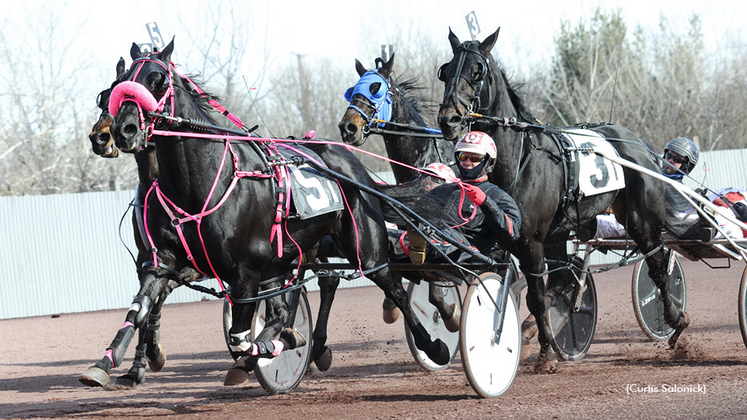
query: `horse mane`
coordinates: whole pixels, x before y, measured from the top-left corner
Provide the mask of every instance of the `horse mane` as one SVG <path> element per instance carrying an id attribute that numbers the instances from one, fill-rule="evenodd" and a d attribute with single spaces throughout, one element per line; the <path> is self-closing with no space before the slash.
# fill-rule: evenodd
<path id="1" fill-rule="evenodd" d="M 435 103 L 427 98 L 423 92 L 426 91 L 424 87 L 419 85 L 418 83 L 420 76 L 415 76 L 407 78 L 402 81 L 399 81 L 395 74 L 391 74 L 390 78 L 392 85 L 400 94 L 406 105 L 410 108 L 412 115 L 421 117 L 422 119 L 423 112 L 433 110 L 435 109 Z"/>
<path id="2" fill-rule="evenodd" d="M 516 110 L 520 121 L 534 123 L 537 121 L 528 107 L 524 103 L 520 90 L 523 84 L 512 84 L 509 80 L 503 68 L 495 65 L 506 87 L 510 101 Z"/>
<path id="3" fill-rule="evenodd" d="M 203 93 L 199 93 L 191 88 L 190 80 L 195 84 L 202 88 L 202 81 L 199 76 L 193 75 L 179 76 L 181 85 L 180 88 L 187 93 L 196 105 L 201 114 L 212 123 L 217 124 L 217 123 L 213 116 L 216 110 L 210 102 L 215 101 L 220 102 L 219 97 L 215 95 L 203 90 Z"/>

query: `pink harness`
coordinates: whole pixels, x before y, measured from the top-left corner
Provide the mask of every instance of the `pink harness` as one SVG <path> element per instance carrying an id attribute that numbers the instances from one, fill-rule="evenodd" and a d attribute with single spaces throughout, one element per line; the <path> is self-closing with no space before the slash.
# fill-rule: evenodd
<path id="1" fill-rule="evenodd" d="M 287 227 L 287 219 L 290 209 L 291 185 L 289 171 L 286 165 L 272 165 L 272 173 L 268 174 L 258 171 L 240 171 L 238 157 L 229 140 L 258 141 L 265 144 L 270 157 L 280 157 L 276 142 L 300 142 L 295 140 L 256 138 L 205 133 L 189 133 L 192 138 L 224 139 L 225 145 L 218 172 L 200 213 L 190 214 L 180 208 L 161 191 L 157 179 L 146 194 L 143 215 L 147 222 L 149 196 L 154 193 L 171 221 L 190 261 L 197 271 L 207 276 L 208 270 L 224 290 L 223 282 L 219 277 L 209 257 L 201 230 L 202 221 L 225 203 L 235 187 L 239 179 L 248 177 L 261 178 L 275 178 L 279 191 L 273 224 L 270 234 L 270 243 L 276 241 L 278 258 L 283 256 L 283 237 L 282 220 L 286 219 L 285 232 L 298 249 L 299 255 L 304 253 L 289 233 Z M 167 67 L 159 61 L 146 58 L 136 61 L 140 64 L 132 77 L 134 81 L 146 61 L 151 61 L 157 63 L 167 70 L 169 86 L 159 101 L 142 85 L 133 81 L 120 82 L 112 91 L 108 110 L 115 117 L 124 102 L 131 101 L 137 105 L 141 123 L 141 129 L 147 134 L 146 143 L 152 135 L 165 136 L 182 136 L 186 133 L 158 130 L 154 129 L 156 118 L 151 119 L 150 125 L 146 131 L 144 113 L 162 113 L 166 104 L 170 99 L 170 116 L 174 117 L 174 93 L 172 72 L 177 73 L 172 62 Z M 210 269 L 204 270 L 197 266 L 193 253 L 188 244 L 184 235 L 182 224 L 195 221 L 203 252 Z M 216 190 L 229 153 L 233 162 L 233 176 L 229 186 L 215 206 L 207 208 Z M 210 100 L 209 104 L 239 127 L 244 127 L 243 123 L 215 100 Z M 145 227 L 147 239 L 151 248 L 154 266 L 158 266 L 157 250 L 146 222 Z M 303 141 L 315 144 L 331 144 L 357 150 L 364 153 L 369 153 L 353 147 L 336 142 Z M 289 145 L 282 145 L 313 161 L 314 158 Z M 185 76 L 179 76 L 187 80 L 199 95 L 205 92 Z M 359 242 L 358 229 L 351 212 L 357 242 Z M 358 253 L 358 270 L 363 275 L 360 257 Z M 349 212 L 351 211 L 344 193 L 342 197 Z M 394 161 L 379 155 L 379 157 L 390 162 Z M 397 162 L 398 165 L 409 166 Z M 301 259 L 297 261 L 300 267 Z M 420 171 L 418 168 L 409 168 Z"/>

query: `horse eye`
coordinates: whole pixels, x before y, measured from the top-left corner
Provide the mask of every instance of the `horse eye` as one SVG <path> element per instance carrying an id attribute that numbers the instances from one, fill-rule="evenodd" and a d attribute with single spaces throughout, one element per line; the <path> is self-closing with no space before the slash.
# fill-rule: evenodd
<path id="1" fill-rule="evenodd" d="M 470 66 L 470 68 L 471 76 L 472 80 L 478 82 L 482 80 L 483 78 L 484 69 L 484 65 L 481 63 L 475 63 Z"/>
<path id="2" fill-rule="evenodd" d="M 161 94 L 165 92 L 167 88 L 167 79 L 164 74 L 160 73 L 153 73 L 147 77 L 149 82 L 148 84 L 149 88 L 153 93 L 157 94 Z"/>
<path id="3" fill-rule="evenodd" d="M 159 93 L 162 93 L 166 91 L 168 87 L 167 79 L 164 75 L 160 75 L 155 91 Z"/>
<path id="4" fill-rule="evenodd" d="M 437 73 L 437 77 L 440 81 L 445 82 L 446 82 L 447 78 L 446 70 L 447 70 L 450 63 L 445 63 L 438 69 Z"/>
<path id="5" fill-rule="evenodd" d="M 372 83 L 369 87 L 369 90 L 373 98 L 380 98 L 383 96 L 383 92 L 379 92 L 382 90 L 382 83 L 380 82 L 374 82 L 376 83 Z"/>

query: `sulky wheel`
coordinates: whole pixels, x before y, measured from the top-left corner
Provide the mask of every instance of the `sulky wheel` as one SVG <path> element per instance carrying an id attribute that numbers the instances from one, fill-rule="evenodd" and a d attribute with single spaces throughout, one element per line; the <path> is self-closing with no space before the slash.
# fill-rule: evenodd
<path id="1" fill-rule="evenodd" d="M 296 388 L 307 371 L 310 361 L 312 330 L 312 316 L 305 288 L 298 292 L 289 292 L 284 295 L 289 301 L 293 293 L 300 293 L 293 328 L 302 334 L 308 340 L 307 344 L 299 348 L 283 351 L 279 356 L 269 359 L 263 358 L 259 359 L 254 372 L 260 385 L 270 394 L 281 394 L 288 393 Z M 257 307 L 251 329 L 252 340 L 255 340 L 265 325 L 266 311 L 265 301 L 259 301 Z M 229 331 L 231 326 L 231 307 L 226 299 L 223 310 L 223 325 L 225 338 L 228 344 Z"/>
<path id="2" fill-rule="evenodd" d="M 747 345 L 747 266 L 743 272 L 740 284 L 738 300 L 738 311 L 739 323 L 742 337 L 746 347 Z"/>
<path id="3" fill-rule="evenodd" d="M 554 282 L 549 280 L 548 291 L 550 306 L 545 313 L 545 321 L 551 332 L 551 338 L 550 343 L 553 349 L 562 360 L 574 361 L 583 358 L 589 350 L 595 331 L 597 319 L 597 303 L 595 286 L 591 273 L 587 273 L 584 287 L 582 291 L 580 303 L 578 310 L 574 310 L 576 296 L 578 289 L 578 283 L 575 279 L 580 276 L 583 263 L 581 259 L 575 258 L 573 262 L 574 269 L 572 273 L 568 270 L 560 272 L 560 284 L 552 286 Z"/>
<path id="4" fill-rule="evenodd" d="M 417 349 L 410 329 L 405 322 L 405 332 L 408 345 L 411 352 L 416 361 L 425 369 L 431 371 L 437 371 L 447 368 L 456 355 L 459 348 L 459 332 L 451 332 L 446 328 L 438 310 L 429 301 L 429 283 L 423 280 L 418 283 L 410 282 L 407 290 L 410 304 L 416 316 L 432 339 L 441 339 L 448 347 L 450 351 L 450 362 L 445 365 L 439 365 L 434 362 L 423 352 Z M 459 291 L 457 287 L 442 287 L 445 305 L 456 304 L 457 309 L 461 310 L 462 305 Z"/>
<path id="5" fill-rule="evenodd" d="M 675 331 L 664 321 L 664 308 L 661 298 L 660 290 L 655 285 L 649 276 L 648 266 L 643 260 L 635 265 L 632 282 L 632 297 L 633 307 L 637 322 L 647 337 L 655 341 L 667 341 Z M 686 310 L 686 282 L 684 272 L 676 253 L 672 252 L 668 264 L 669 289 L 670 295 L 676 307 L 681 311 Z"/>
<path id="6" fill-rule="evenodd" d="M 521 331 L 519 317 L 519 310 L 512 293 L 507 293 L 505 302 L 501 301 L 504 280 L 497 274 L 487 273 L 481 276 L 481 281 L 475 280 L 467 292 L 463 309 L 460 332 L 460 348 L 463 367 L 469 383 L 479 396 L 487 398 L 498 397 L 507 392 L 516 377 L 521 353 Z M 501 314 L 505 314 L 501 328 L 497 328 Z"/>

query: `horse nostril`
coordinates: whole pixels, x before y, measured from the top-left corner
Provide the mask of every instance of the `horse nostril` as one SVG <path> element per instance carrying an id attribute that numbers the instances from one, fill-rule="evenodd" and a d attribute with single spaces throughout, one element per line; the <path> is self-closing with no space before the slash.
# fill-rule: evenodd
<path id="1" fill-rule="evenodd" d="M 461 124 L 462 120 L 461 116 L 457 115 L 452 115 L 447 121 L 447 125 L 450 127 L 457 127 Z"/>
<path id="2" fill-rule="evenodd" d="M 345 130 L 348 134 L 353 135 L 354 135 L 357 133 L 358 129 L 357 125 L 351 122 L 345 124 Z"/>
<path id="3" fill-rule="evenodd" d="M 123 126 L 122 133 L 128 137 L 131 137 L 137 134 L 139 128 L 137 125 L 133 124 L 127 124 Z"/>

